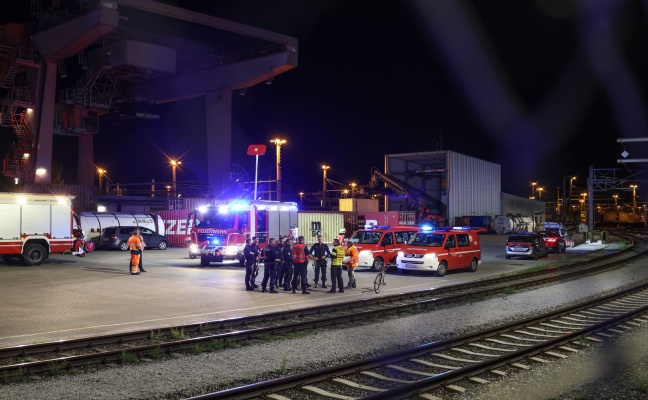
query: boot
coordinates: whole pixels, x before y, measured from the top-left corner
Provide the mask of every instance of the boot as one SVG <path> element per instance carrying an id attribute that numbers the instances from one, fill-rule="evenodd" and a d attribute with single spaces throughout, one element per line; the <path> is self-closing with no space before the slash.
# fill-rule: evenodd
<path id="1" fill-rule="evenodd" d="M 317 288 L 318 287 L 318 283 L 316 281 L 314 284 L 314 288 Z"/>
<path id="2" fill-rule="evenodd" d="M 352 288 L 356 288 L 356 284 L 355 281 L 352 285 Z"/>
<path id="3" fill-rule="evenodd" d="M 321 289 L 322 288 L 326 288 L 328 287 L 324 284 L 326 283 L 322 283 Z"/>

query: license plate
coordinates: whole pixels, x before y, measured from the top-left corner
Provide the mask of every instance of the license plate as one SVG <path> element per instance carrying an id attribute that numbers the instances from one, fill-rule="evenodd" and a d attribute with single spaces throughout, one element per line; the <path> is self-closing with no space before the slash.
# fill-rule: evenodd
<path id="1" fill-rule="evenodd" d="M 415 269 L 417 268 L 417 265 L 415 264 L 406 264 L 406 268 Z"/>

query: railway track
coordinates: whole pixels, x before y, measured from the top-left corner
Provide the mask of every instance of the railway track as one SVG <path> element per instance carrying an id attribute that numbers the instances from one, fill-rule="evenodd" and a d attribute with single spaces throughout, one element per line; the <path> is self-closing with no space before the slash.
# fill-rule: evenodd
<path id="1" fill-rule="evenodd" d="M 198 396 L 190 399 L 247 399 L 261 397 L 279 399 L 298 399 L 313 395 L 342 399 L 404 399 L 417 395 L 421 398 L 437 399 L 444 395 L 444 391 L 464 392 L 467 386 L 486 384 L 489 379 L 505 376 L 515 369 L 529 369 L 532 363 L 546 363 L 548 359 L 564 358 L 579 351 L 586 341 L 602 341 L 638 326 L 648 324 L 648 283 L 616 294 L 524 320 L 459 337 L 418 346 L 410 349 L 290 376 Z"/>
<path id="2" fill-rule="evenodd" d="M 576 278 L 617 267 L 631 259 L 642 256 L 648 247 L 645 241 L 638 241 L 623 251 L 598 258 L 591 257 L 573 264 L 548 268 L 524 274 L 505 276 L 464 284 L 410 293 L 403 293 L 379 297 L 373 297 L 342 304 L 325 305 L 298 310 L 221 320 L 155 330 L 138 331 L 127 333 L 4 348 L 0 349 L 0 373 L 4 376 L 45 373 L 52 372 L 53 367 L 59 370 L 123 361 L 125 354 L 133 355 L 139 358 L 150 358 L 152 354 L 169 353 L 190 349 L 217 348 L 229 342 L 245 340 L 336 325 L 343 323 L 374 319 L 424 306 L 434 306 L 467 301 L 504 292 Z"/>

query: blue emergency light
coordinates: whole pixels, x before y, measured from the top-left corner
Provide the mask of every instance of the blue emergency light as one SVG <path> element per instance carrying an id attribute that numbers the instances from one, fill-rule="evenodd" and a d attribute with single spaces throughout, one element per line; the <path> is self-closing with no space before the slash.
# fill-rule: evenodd
<path id="1" fill-rule="evenodd" d="M 428 224 L 423 224 L 425 225 L 421 225 L 421 231 L 426 232 L 430 232 L 434 230 L 434 227 L 432 225 Z"/>
<path id="2" fill-rule="evenodd" d="M 216 245 L 220 244 L 220 240 L 217 238 L 212 238 L 210 241 L 212 245 Z"/>

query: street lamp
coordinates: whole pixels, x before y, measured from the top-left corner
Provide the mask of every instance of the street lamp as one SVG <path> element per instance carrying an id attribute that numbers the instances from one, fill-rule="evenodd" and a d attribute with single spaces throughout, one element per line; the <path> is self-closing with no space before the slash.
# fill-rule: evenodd
<path id="1" fill-rule="evenodd" d="M 542 197 L 542 193 L 544 190 L 544 188 L 542 187 L 538 187 L 537 189 L 538 193 L 538 197 L 541 202 Z"/>
<path id="2" fill-rule="evenodd" d="M 98 168 L 97 170 L 98 176 L 98 180 L 99 194 L 102 194 L 103 192 L 103 175 L 107 173 L 107 171 L 101 168 Z"/>
<path id="3" fill-rule="evenodd" d="M 287 142 L 283 139 L 274 139 L 269 142 L 276 144 L 276 173 L 277 201 L 281 202 L 281 170 L 280 165 L 281 161 L 281 146 Z"/>
<path id="4" fill-rule="evenodd" d="M 172 185 L 174 196 L 176 195 L 176 169 L 180 164 L 181 166 L 181 161 L 173 159 L 170 159 L 170 163 L 172 167 Z"/>
<path id="5" fill-rule="evenodd" d="M 343 196 L 344 194 L 343 198 L 347 198 L 349 193 L 349 190 L 348 189 L 344 189 L 343 192 Z"/>
<path id="6" fill-rule="evenodd" d="M 636 206 L 636 190 L 638 186 L 636 184 L 634 185 L 630 185 L 631 189 L 632 187 L 633 195 L 633 204 L 632 213 L 634 219 L 634 217 Z"/>
<path id="7" fill-rule="evenodd" d="M 618 198 L 618 194 L 615 194 L 612 196 L 614 200 L 615 209 L 615 211 L 618 203 L 617 202 Z"/>
<path id="8" fill-rule="evenodd" d="M 563 207 L 562 220 L 564 223 L 566 220 L 567 213 L 570 207 L 572 190 L 572 184 L 576 177 L 564 176 L 563 179 L 563 195 L 562 203 Z M 570 197 L 567 196 L 566 189 L 566 179 L 570 177 L 569 196 Z M 568 200 L 569 198 L 569 202 L 568 204 Z"/>
<path id="9" fill-rule="evenodd" d="M 327 177 L 327 170 L 330 169 L 330 166 L 324 165 L 322 165 L 323 175 L 323 181 L 322 206 L 324 206 L 326 197 Z"/>
<path id="10" fill-rule="evenodd" d="M 300 200 L 300 206 L 304 205 L 303 204 L 303 198 L 304 192 L 299 192 Z"/>
<path id="11" fill-rule="evenodd" d="M 358 183 L 353 182 L 350 184 L 351 188 L 351 197 L 354 198 L 355 196 L 355 192 L 357 184 Z"/>
<path id="12" fill-rule="evenodd" d="M 537 182 L 531 182 L 531 194 L 530 199 L 535 199 L 535 187 L 537 184 Z"/>

